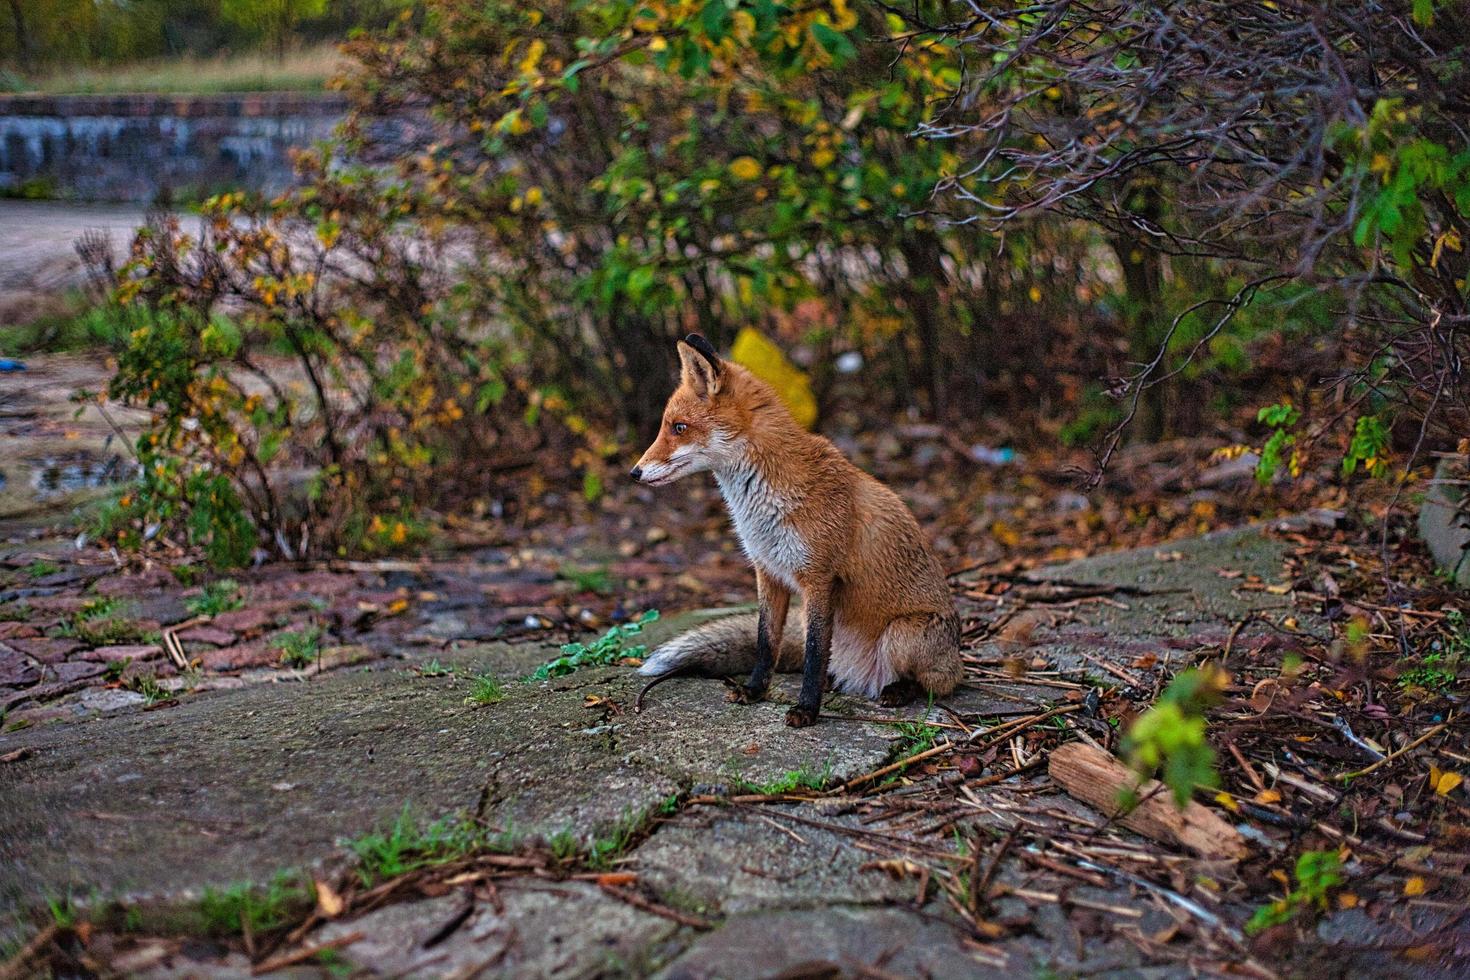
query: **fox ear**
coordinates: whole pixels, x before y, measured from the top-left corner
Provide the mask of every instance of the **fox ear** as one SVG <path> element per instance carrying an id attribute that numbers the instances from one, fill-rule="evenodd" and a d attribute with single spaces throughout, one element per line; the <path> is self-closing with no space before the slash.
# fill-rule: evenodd
<path id="1" fill-rule="evenodd" d="M 706 339 L 700 335 L 692 333 L 676 344 L 681 363 L 681 382 L 689 384 L 696 394 L 707 399 L 713 398 L 719 391 L 721 379 L 721 365 L 719 357 Z"/>

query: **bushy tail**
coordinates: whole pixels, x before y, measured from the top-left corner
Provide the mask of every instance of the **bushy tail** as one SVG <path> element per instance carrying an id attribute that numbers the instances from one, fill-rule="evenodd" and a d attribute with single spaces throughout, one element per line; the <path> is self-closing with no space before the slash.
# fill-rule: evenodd
<path id="1" fill-rule="evenodd" d="M 650 654 L 639 669 L 642 675 L 657 676 L 677 672 L 718 676 L 737 675 L 750 672 L 755 664 L 758 613 L 744 613 L 719 618 L 690 630 L 661 645 Z M 800 665 L 801 631 L 798 616 L 789 616 L 786 624 L 785 637 L 776 665 L 777 670 L 798 670 Z"/>

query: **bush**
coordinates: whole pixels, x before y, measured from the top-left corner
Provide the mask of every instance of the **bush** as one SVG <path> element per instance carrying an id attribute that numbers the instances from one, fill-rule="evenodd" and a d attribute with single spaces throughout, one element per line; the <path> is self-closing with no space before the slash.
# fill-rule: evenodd
<path id="1" fill-rule="evenodd" d="M 438 0 L 388 33 L 353 43 L 364 70 L 352 82 L 360 105 L 337 145 L 303 156 L 301 189 L 268 204 L 229 194 L 207 202 L 199 235 L 161 218 L 139 237 L 119 295 L 158 319 L 130 344 L 115 391 L 159 412 L 148 465 L 173 487 L 175 510 L 214 514 L 237 503 L 264 542 L 281 554 L 369 548 L 376 524 L 409 527 L 426 506 L 483 490 L 494 463 L 552 444 L 593 489 L 627 433 L 654 423 L 674 366 L 672 338 L 697 328 L 723 347 L 751 323 L 805 345 L 825 367 L 835 350 L 858 349 L 872 365 L 869 388 L 894 393 L 892 405 L 978 407 L 979 365 L 1004 330 L 989 331 L 997 310 L 1028 303 L 1085 243 L 1066 234 L 1002 277 L 978 272 L 989 237 L 938 225 L 921 211 L 938 175 L 958 162 L 949 147 L 906 139 L 935 100 L 954 96 L 958 73 L 938 46 L 886 43 L 887 19 L 847 7 L 642 7 L 617 0 L 539 5 Z M 427 106 L 433 135 L 385 145 L 384 112 L 410 127 Z M 219 527 L 216 555 L 237 560 L 243 523 Z M 819 398 L 831 388 L 828 371 L 813 376 Z"/>

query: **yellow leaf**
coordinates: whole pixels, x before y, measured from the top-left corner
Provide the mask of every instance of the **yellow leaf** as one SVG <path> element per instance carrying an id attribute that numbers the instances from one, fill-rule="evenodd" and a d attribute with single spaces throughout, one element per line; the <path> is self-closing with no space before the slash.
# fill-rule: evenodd
<path id="1" fill-rule="evenodd" d="M 1214 798 L 1217 803 L 1234 813 L 1239 813 L 1239 807 L 1234 798 L 1228 793 L 1222 791 L 1217 793 Z"/>
<path id="2" fill-rule="evenodd" d="M 808 429 L 816 422 L 817 406 L 807 375 L 791 363 L 777 346 L 758 331 L 748 326 L 740 330 L 731 349 L 731 359 L 746 368 L 773 387 L 791 412 L 796 421 Z"/>
<path id="3" fill-rule="evenodd" d="M 314 884 L 317 898 L 318 912 L 323 918 L 332 919 L 342 914 L 345 907 L 345 902 L 337 892 L 326 881 L 316 880 Z"/>
<path id="4" fill-rule="evenodd" d="M 1403 889 L 1405 896 L 1418 896 L 1424 894 L 1426 890 L 1426 885 L 1424 879 L 1419 876 L 1413 876 L 1406 881 Z"/>
<path id="5" fill-rule="evenodd" d="M 1254 798 L 1255 802 L 1261 804 L 1273 804 L 1281 801 L 1281 794 L 1278 790 L 1272 789 L 1266 789 L 1259 792 Z"/>
<path id="6" fill-rule="evenodd" d="M 731 161 L 728 168 L 732 175 L 741 180 L 753 180 L 759 177 L 762 172 L 761 165 L 753 158 L 749 156 L 741 156 Z"/>
<path id="7" fill-rule="evenodd" d="M 1337 895 L 1337 901 L 1340 908 L 1345 909 L 1355 908 L 1359 903 L 1359 898 L 1354 893 L 1344 892 Z"/>
<path id="8" fill-rule="evenodd" d="M 991 525 L 990 532 L 996 540 L 1007 547 L 1018 547 L 1021 542 L 1021 535 L 1014 527 L 1003 521 L 996 521 Z"/>
<path id="9" fill-rule="evenodd" d="M 1437 766 L 1431 765 L 1430 770 L 1430 784 L 1436 794 L 1442 796 L 1447 796 L 1463 783 L 1463 776 L 1456 772 L 1439 770 Z"/>

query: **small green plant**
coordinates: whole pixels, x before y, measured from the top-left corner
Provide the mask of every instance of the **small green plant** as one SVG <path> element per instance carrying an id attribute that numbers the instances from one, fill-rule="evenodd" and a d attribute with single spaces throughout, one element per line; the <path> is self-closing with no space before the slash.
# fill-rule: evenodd
<path id="1" fill-rule="evenodd" d="M 120 681 L 125 671 L 132 661 L 132 657 L 123 657 L 125 658 L 108 661 L 105 667 L 103 676 L 106 683 L 116 683 Z"/>
<path id="2" fill-rule="evenodd" d="M 0 607 L 0 622 L 28 622 L 32 617 L 34 612 L 31 606 L 23 601 L 6 604 Z"/>
<path id="3" fill-rule="evenodd" d="M 1349 448 L 1341 463 L 1341 472 L 1344 477 L 1351 476 L 1360 466 L 1369 476 L 1380 479 L 1386 477 L 1389 471 L 1388 458 L 1392 453 L 1389 429 L 1377 415 L 1365 415 L 1357 419 Z"/>
<path id="4" fill-rule="evenodd" d="M 338 949 L 321 949 L 312 957 L 317 965 L 333 977 L 348 977 L 357 972 L 357 968 Z"/>
<path id="5" fill-rule="evenodd" d="M 1435 652 L 1424 655 L 1412 666 L 1400 672 L 1397 682 L 1401 688 L 1417 687 L 1437 691 L 1447 690 L 1454 682 L 1458 675 L 1458 660 L 1440 652 Z"/>
<path id="6" fill-rule="evenodd" d="M 92 646 L 103 646 L 158 642 L 158 631 L 146 629 L 140 624 L 120 614 L 123 605 L 115 598 L 105 596 L 88 600 L 68 619 L 59 624 L 53 632 L 55 636 L 78 639 Z"/>
<path id="7" fill-rule="evenodd" d="M 78 921 L 78 913 L 73 899 L 69 895 L 65 897 L 51 897 L 47 899 L 48 908 L 52 921 L 59 929 L 66 930 L 74 929 Z"/>
<path id="8" fill-rule="evenodd" d="M 607 833 L 593 840 L 588 847 L 586 859 L 589 867 L 595 870 L 606 870 L 630 848 L 647 824 L 647 811 L 638 813 L 626 812 Z"/>
<path id="9" fill-rule="evenodd" d="M 349 844 L 359 860 L 358 873 L 365 886 L 424 868 L 446 863 L 479 851 L 505 853 L 514 849 L 514 835 L 509 831 L 492 835 L 474 821 L 464 817 L 448 817 L 423 825 L 413 817 L 410 806 L 406 805 L 388 830 L 369 834 Z"/>
<path id="10" fill-rule="evenodd" d="M 280 652 L 280 661 L 287 666 L 299 669 L 306 668 L 316 661 L 320 653 L 321 627 L 313 625 L 301 630 L 284 632 L 274 638 L 271 645 Z"/>
<path id="11" fill-rule="evenodd" d="M 562 568 L 558 573 L 559 577 L 573 583 L 579 592 L 594 592 L 600 594 L 608 594 L 614 591 L 615 584 L 607 566 L 603 565 L 595 568 L 588 569 Z"/>
<path id="12" fill-rule="evenodd" d="M 576 857 L 580 850 L 580 844 L 574 832 L 568 828 L 563 828 L 548 838 L 547 843 L 554 857 L 563 862 L 570 861 Z"/>
<path id="13" fill-rule="evenodd" d="M 1172 680 L 1157 703 L 1134 722 L 1123 739 L 1123 752 L 1130 765 L 1143 779 L 1159 775 L 1181 807 L 1188 801 L 1196 786 L 1216 786 L 1219 780 L 1214 768 L 1214 753 L 1206 740 L 1205 709 L 1216 701 L 1228 682 L 1228 675 L 1216 666 L 1184 671 Z M 1126 809 L 1137 804 L 1136 795 L 1130 795 L 1123 802 Z"/>
<path id="14" fill-rule="evenodd" d="M 216 936 L 238 935 L 247 926 L 257 936 L 280 928 L 311 907 L 313 891 L 299 876 L 289 872 L 280 872 L 264 887 L 250 882 L 241 882 L 220 889 L 208 888 L 200 899 L 199 910 L 207 931 Z"/>
<path id="15" fill-rule="evenodd" d="M 119 611 L 119 603 L 114 597 L 104 596 L 85 601 L 75 615 L 76 621 L 94 621 L 110 617 Z"/>
<path id="16" fill-rule="evenodd" d="M 1323 910 L 1327 909 L 1329 892 L 1343 883 L 1341 859 L 1337 850 L 1305 851 L 1297 859 L 1294 871 L 1296 886 L 1288 889 L 1282 898 L 1256 909 L 1245 928 L 1247 933 L 1254 934 L 1274 926 L 1290 921 L 1301 911 L 1313 909 Z"/>
<path id="17" fill-rule="evenodd" d="M 186 587 L 193 587 L 204 573 L 200 566 L 195 564 L 180 564 L 171 567 L 170 572 L 180 584 Z M 102 532 L 104 537 L 108 534 L 111 530 Z"/>
<path id="18" fill-rule="evenodd" d="M 942 731 L 939 727 L 920 720 L 893 723 L 899 737 L 895 747 L 898 757 L 907 757 L 933 748 Z M 930 700 L 931 709 L 933 699 L 931 695 Z"/>
<path id="19" fill-rule="evenodd" d="M 185 600 L 186 608 L 195 615 L 205 615 L 212 616 L 240 608 L 244 601 L 238 584 L 234 579 L 224 578 L 206 584 L 198 595 Z"/>
<path id="20" fill-rule="evenodd" d="M 1429 651 L 1416 658 L 1400 671 L 1398 682 L 1402 688 L 1417 687 L 1435 691 L 1448 691 L 1458 678 L 1461 666 L 1470 653 L 1470 628 L 1467 624 L 1465 613 L 1459 610 L 1451 610 L 1445 616 L 1443 633 L 1432 642 Z"/>
<path id="21" fill-rule="evenodd" d="M 562 656 L 537 668 L 527 679 L 535 681 L 566 675 L 583 666 L 612 664 L 623 658 L 640 657 L 646 650 L 646 646 L 640 645 L 624 648 L 625 639 L 641 632 L 644 626 L 658 619 L 658 610 L 648 610 L 634 621 L 613 627 L 591 644 L 575 643 L 564 644 L 561 648 Z"/>
<path id="22" fill-rule="evenodd" d="M 26 567 L 26 574 L 33 579 L 39 579 L 56 573 L 61 571 L 61 566 L 54 562 L 42 559 L 34 561 Z"/>
<path id="23" fill-rule="evenodd" d="M 471 690 L 464 703 L 479 706 L 485 706 L 498 703 L 505 698 L 504 685 L 489 673 L 476 676 L 472 680 Z"/>
<path id="24" fill-rule="evenodd" d="M 444 665 L 435 657 L 428 662 L 417 667 L 417 671 L 421 677 L 438 677 L 449 676 L 455 673 L 453 669 Z"/>
<path id="25" fill-rule="evenodd" d="M 1299 469 L 1299 461 L 1295 451 L 1297 438 L 1293 430 L 1299 421 L 1302 413 L 1288 402 L 1262 407 L 1257 414 L 1257 421 L 1271 427 L 1273 431 L 1262 447 L 1255 472 L 1256 479 L 1263 485 L 1268 485 L 1280 470 L 1287 469 L 1294 477 Z"/>
<path id="26" fill-rule="evenodd" d="M 802 789 L 816 791 L 823 790 L 831 778 L 832 767 L 830 760 L 820 771 L 804 766 L 800 769 L 788 771 L 764 783 L 756 783 L 742 779 L 733 780 L 734 787 L 741 791 L 764 795 L 780 795 L 794 792 Z"/>
<path id="27" fill-rule="evenodd" d="M 126 683 L 126 689 L 142 695 L 144 699 L 145 706 L 150 706 L 169 699 L 173 696 L 172 692 L 162 686 L 152 673 L 137 675 Z"/>

